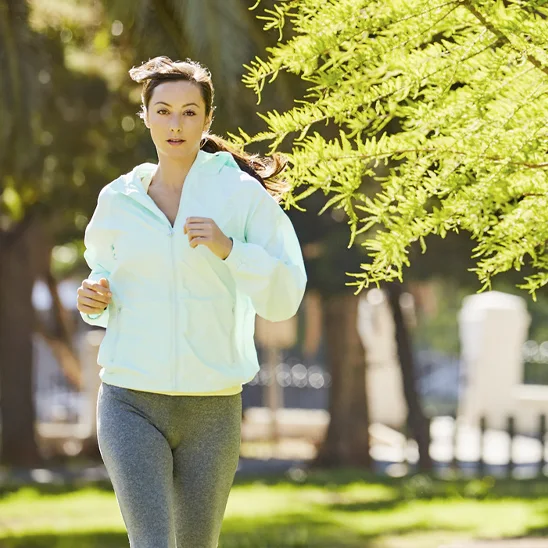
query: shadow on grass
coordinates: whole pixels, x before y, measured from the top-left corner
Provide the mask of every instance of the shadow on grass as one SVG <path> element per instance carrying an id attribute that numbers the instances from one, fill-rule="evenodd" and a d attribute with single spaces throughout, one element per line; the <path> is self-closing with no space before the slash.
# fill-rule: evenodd
<path id="1" fill-rule="evenodd" d="M 245 519 L 226 519 L 218 548 L 378 548 L 378 535 L 366 535 L 328 520 L 312 519 L 308 516 L 296 514 L 269 520 L 268 523 Z M 95 533 L 77 533 L 28 535 L 17 537 L 7 537 L 0 540 L 0 548 L 129 548 L 129 542 L 126 533 Z M 430 527 L 425 524 L 417 526 L 416 524 L 383 531 L 383 535 L 387 534 L 403 536 L 421 531 L 430 531 Z"/>
<path id="2" fill-rule="evenodd" d="M 96 490 L 108 492 L 113 492 L 112 484 L 108 481 L 80 482 L 76 482 L 60 484 L 36 483 L 28 485 L 0 485 L 0 499 L 5 496 L 16 493 L 22 489 L 30 489 L 42 495 L 63 495 L 73 493 L 79 491 L 84 488 L 90 487 Z M 3 548 L 1 544 L 0 543 L 0 548 Z"/>
<path id="3" fill-rule="evenodd" d="M 292 515 L 269 520 L 268 522 L 246 519 L 229 519 L 224 522 L 219 548 L 303 548 L 307 547 L 322 548 L 367 548 L 374 547 L 364 537 L 360 537 L 356 532 L 339 524 L 335 524 L 319 519 L 312 520 L 309 516 Z"/>
<path id="4" fill-rule="evenodd" d="M 526 533 L 527 537 L 548 537 L 548 525 L 547 525 L 545 526 L 544 526 L 529 528 Z M 547 544 L 548 546 L 548 542 L 547 540 Z"/>
<path id="5" fill-rule="evenodd" d="M 129 548 L 128 536 L 124 533 L 95 533 L 46 534 L 32 535 L 28 535 L 17 537 L 7 537 L 0 540 L 0 548 Z"/>
<path id="6" fill-rule="evenodd" d="M 224 525 L 219 548 L 361 548 L 378 548 L 380 536 L 404 536 L 424 532 L 439 531 L 435 526 L 426 522 L 387 527 L 380 533 L 364 533 L 350 527 L 346 527 L 339 521 L 333 521 L 312 518 L 308 515 L 294 514 L 290 516 L 282 516 L 264 521 L 236 518 L 226 519 Z M 444 527 L 444 532 L 459 531 L 459 528 Z"/>
<path id="7" fill-rule="evenodd" d="M 528 528 L 525 532 L 526 535 L 530 537 L 546 537 L 547 539 L 546 545 L 548 546 L 548 504 L 543 512 L 542 525 L 536 525 Z"/>
<path id="8" fill-rule="evenodd" d="M 325 505 L 325 508 L 329 510 L 339 511 L 351 513 L 368 512 L 391 510 L 397 508 L 401 503 L 408 502 L 402 498 L 393 498 L 395 499 L 357 502 L 341 503 L 334 503 Z"/>
<path id="9" fill-rule="evenodd" d="M 385 487 L 392 490 L 393 496 L 380 504 L 396 504 L 401 501 L 421 499 L 444 498 L 496 499 L 501 498 L 534 499 L 541 497 L 548 497 L 548 477 L 525 479 L 517 479 L 497 478 L 490 476 L 472 479 L 461 478 L 443 479 L 428 474 L 417 474 L 399 478 L 388 477 L 357 469 L 328 470 L 324 469 L 303 470 L 293 477 L 291 472 L 284 474 L 272 474 L 267 476 L 251 475 L 236 477 L 234 484 L 244 486 L 258 483 L 268 486 L 274 486 L 282 484 L 303 485 L 337 489 L 357 483 Z"/>
<path id="10" fill-rule="evenodd" d="M 405 499 L 430 498 L 510 498 L 529 499 L 548 496 L 548 477 L 525 479 L 513 479 L 489 477 L 472 479 L 458 478 L 447 480 L 424 474 L 417 474 L 399 478 L 384 476 L 358 469 L 310 469 L 302 468 L 295 473 L 291 471 L 286 473 L 252 474 L 236 475 L 234 486 L 245 486 L 259 484 L 267 486 L 298 485 L 318 487 L 336 490 L 357 483 L 384 487 L 391 490 L 392 496 L 388 500 L 378 503 L 389 505 L 391 500 L 395 503 Z M 29 485 L 0 485 L 0 497 L 17 492 L 23 488 L 29 488 L 40 494 L 54 495 L 71 493 L 87 487 L 106 492 L 114 492 L 110 481 L 74 481 L 60 484 L 37 483 Z"/>

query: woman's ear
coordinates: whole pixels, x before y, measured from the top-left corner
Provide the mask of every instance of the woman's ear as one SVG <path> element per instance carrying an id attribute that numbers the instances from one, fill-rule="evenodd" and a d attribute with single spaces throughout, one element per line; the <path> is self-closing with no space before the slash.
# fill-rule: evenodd
<path id="1" fill-rule="evenodd" d="M 206 120 L 204 124 L 204 126 L 203 133 L 209 133 L 212 121 L 212 116 L 210 115 Z"/>
<path id="2" fill-rule="evenodd" d="M 141 118 L 143 119 L 145 125 L 149 130 L 150 128 L 150 126 L 148 120 L 148 111 L 143 107 L 141 114 Z"/>

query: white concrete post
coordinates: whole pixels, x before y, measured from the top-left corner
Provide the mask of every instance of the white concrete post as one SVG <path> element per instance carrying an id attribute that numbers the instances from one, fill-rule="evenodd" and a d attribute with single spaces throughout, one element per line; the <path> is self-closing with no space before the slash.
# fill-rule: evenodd
<path id="1" fill-rule="evenodd" d="M 392 315 L 386 298 L 382 290 L 374 288 L 360 297 L 358 308 L 358 331 L 365 349 L 365 358 L 367 362 L 367 391 L 371 424 L 377 422 L 399 429 L 406 423 L 406 416 L 407 412 L 395 339 L 395 329 Z"/>
<path id="2" fill-rule="evenodd" d="M 495 291 L 465 297 L 459 316 L 459 331 L 461 343 L 461 353 L 465 379 L 465 388 L 459 402 L 459 419 L 471 425 L 477 425 L 480 417 L 485 414 L 489 427 L 504 429 L 508 415 L 516 412 L 515 387 L 521 383 L 523 366 L 522 349 L 527 336 L 530 319 L 524 298 Z"/>

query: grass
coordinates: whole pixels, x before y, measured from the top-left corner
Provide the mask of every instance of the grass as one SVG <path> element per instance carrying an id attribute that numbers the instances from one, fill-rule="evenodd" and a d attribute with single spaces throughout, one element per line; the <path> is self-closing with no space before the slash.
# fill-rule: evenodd
<path id="1" fill-rule="evenodd" d="M 497 480 L 493 479 L 444 481 L 420 475 L 401 479 L 379 477 L 352 470 L 319 471 L 264 478 L 238 478 L 231 494 L 224 521 L 220 548 L 437 548 L 445 543 L 475 538 L 543 536 L 548 534 L 548 480 Z M 6 489 L 0 493 L 0 548 L 127 548 L 128 540 L 111 486 L 98 484 L 84 487 L 47 486 Z"/>

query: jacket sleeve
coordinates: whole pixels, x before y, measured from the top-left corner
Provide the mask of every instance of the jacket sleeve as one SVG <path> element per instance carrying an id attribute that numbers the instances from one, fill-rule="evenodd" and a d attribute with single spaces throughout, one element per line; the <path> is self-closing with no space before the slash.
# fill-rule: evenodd
<path id="1" fill-rule="evenodd" d="M 295 315 L 303 298 L 307 280 L 300 244 L 292 224 L 288 216 L 269 193 L 260 186 L 256 202 L 246 218 L 245 229 L 245 242 L 233 238 L 233 247 L 228 257 L 224 260 L 232 274 L 238 289 L 249 296 L 258 315 L 269 321 L 279 321 L 287 319 Z"/>
<path id="2" fill-rule="evenodd" d="M 108 228 L 108 219 L 109 211 L 107 192 L 105 187 L 99 195 L 97 205 L 93 215 L 85 230 L 84 241 L 85 249 L 83 256 L 91 271 L 87 278 L 98 282 L 102 277 L 109 279 L 112 266 L 111 232 Z M 92 315 L 80 312 L 82 319 L 87 323 L 94 326 L 107 327 L 109 316 L 110 303 L 102 313 Z"/>

